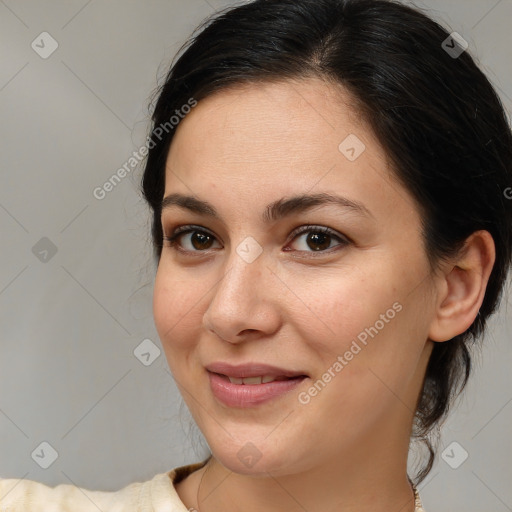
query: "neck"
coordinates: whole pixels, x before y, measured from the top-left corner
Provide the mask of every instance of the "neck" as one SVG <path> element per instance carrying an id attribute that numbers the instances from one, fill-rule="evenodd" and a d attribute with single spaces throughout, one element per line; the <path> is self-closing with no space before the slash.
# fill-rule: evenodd
<path id="1" fill-rule="evenodd" d="M 413 491 L 407 476 L 408 443 L 397 444 L 404 436 L 389 432 L 381 432 L 379 438 L 361 440 L 356 450 L 335 454 L 332 459 L 301 473 L 278 475 L 267 473 L 256 476 L 233 473 L 213 457 L 197 474 L 194 487 L 197 491 L 189 494 L 185 503 L 201 512 L 211 512 L 219 510 L 226 512 L 254 512 L 263 510 L 269 512 L 286 510 L 290 512 L 316 512 L 388 512 L 392 510 L 411 512 L 415 511 Z"/>

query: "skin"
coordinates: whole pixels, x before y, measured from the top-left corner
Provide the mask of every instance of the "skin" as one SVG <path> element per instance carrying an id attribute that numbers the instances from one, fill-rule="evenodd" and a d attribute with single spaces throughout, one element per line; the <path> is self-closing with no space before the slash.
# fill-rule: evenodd
<path id="1" fill-rule="evenodd" d="M 443 342 L 466 330 L 476 318 L 494 260 L 494 243 L 485 230 L 471 235 L 461 256 L 431 271 L 423 245 L 419 210 L 411 195 L 396 181 L 383 148 L 353 107 L 354 102 L 346 90 L 313 77 L 304 80 L 232 87 L 205 98 L 179 125 L 168 156 L 164 196 L 177 192 L 207 201 L 220 213 L 218 220 L 174 205 L 162 211 L 164 235 L 171 236 L 176 227 L 194 223 L 211 235 L 206 244 L 194 244 L 191 232 L 180 237 L 178 247 L 165 243 L 158 267 L 154 291 L 154 318 L 170 369 L 193 416 L 211 448 L 213 460 L 175 486 L 185 505 L 201 511 L 288 511 L 413 512 L 414 504 L 406 466 L 413 416 L 434 342 Z M 224 406 L 212 395 L 205 365 L 222 360 L 233 364 L 258 361 L 305 373 L 310 376 L 293 391 L 258 406 L 243 409 Z M 340 195 L 363 204 L 372 214 L 365 216 L 332 204 L 294 213 L 268 225 L 260 219 L 267 205 L 284 197 L 323 192 Z M 337 360 L 364 329 L 374 325 L 397 302 L 402 308 L 306 405 L 298 400 Z M 349 161 L 338 147 L 348 134 L 355 134 L 367 147 L 355 161 Z M 315 229 L 291 236 L 295 229 L 308 224 L 329 227 L 340 236 L 308 242 L 307 238 Z M 238 255 L 237 247 L 250 235 L 264 250 L 251 264 Z M 262 457 L 250 468 L 236 454 L 250 441 Z M 315 250 L 326 241 L 327 249 Z"/>

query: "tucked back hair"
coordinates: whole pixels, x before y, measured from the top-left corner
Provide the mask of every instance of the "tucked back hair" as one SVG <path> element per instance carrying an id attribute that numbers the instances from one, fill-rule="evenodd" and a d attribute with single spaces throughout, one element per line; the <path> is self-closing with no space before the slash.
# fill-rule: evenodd
<path id="1" fill-rule="evenodd" d="M 418 485 L 432 469 L 440 426 L 455 398 L 465 386 L 471 369 L 470 348 L 483 334 L 487 319 L 499 304 L 511 261 L 512 213 L 512 188 L 512 135 L 504 109 L 496 92 L 467 51 L 454 58 L 441 45 L 450 35 L 442 26 L 420 11 L 391 0 L 256 0 L 218 13 L 201 25 L 182 49 L 159 90 L 153 113 L 153 131 L 166 123 L 191 97 L 198 101 L 216 92 L 237 84 L 319 77 L 342 86 L 352 94 L 356 108 L 371 127 L 387 154 L 397 179 L 416 200 L 422 217 L 424 246 L 433 270 L 443 258 L 457 254 L 466 238 L 477 230 L 489 230 L 496 245 L 496 259 L 478 316 L 468 330 L 449 341 L 435 344 L 427 369 L 422 393 L 416 411 L 413 436 L 428 448 L 428 459 L 414 479 Z M 161 206 L 165 184 L 165 163 L 175 130 L 169 129 L 152 140 L 142 181 L 143 193 L 153 212 L 152 233 L 156 261 L 160 258 L 162 247 Z"/>

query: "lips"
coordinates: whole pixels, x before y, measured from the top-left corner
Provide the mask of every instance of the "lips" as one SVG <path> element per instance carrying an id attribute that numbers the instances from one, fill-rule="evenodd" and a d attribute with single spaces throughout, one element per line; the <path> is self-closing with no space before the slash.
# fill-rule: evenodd
<path id="1" fill-rule="evenodd" d="M 228 378 L 231 383 L 235 384 L 252 385 L 263 384 L 276 381 L 283 380 L 289 380 L 290 377 L 265 375 L 266 376 L 261 376 L 241 378 L 229 376 L 224 376 Z"/>
<path id="2" fill-rule="evenodd" d="M 255 363 L 240 365 L 233 365 L 226 363 L 219 362 L 206 366 L 212 393 L 221 403 L 229 407 L 241 408 L 246 407 L 254 407 L 287 394 L 301 384 L 308 376 L 303 372 L 286 369 L 260 363 Z"/>
<path id="3" fill-rule="evenodd" d="M 239 365 L 234 365 L 222 362 L 216 362 L 204 367 L 210 372 L 231 378 L 238 379 L 265 378 L 272 378 L 272 380 L 282 380 L 300 377 L 308 377 L 305 372 L 286 369 L 262 363 L 250 363 Z M 243 384 L 254 384 L 262 382 L 252 382 L 248 381 Z"/>

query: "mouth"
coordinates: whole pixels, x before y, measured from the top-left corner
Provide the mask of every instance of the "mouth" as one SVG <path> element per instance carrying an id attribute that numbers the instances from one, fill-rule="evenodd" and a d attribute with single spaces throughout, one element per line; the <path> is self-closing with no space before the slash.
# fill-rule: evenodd
<path id="1" fill-rule="evenodd" d="M 243 378 L 220 374 L 216 374 L 225 380 L 229 380 L 230 383 L 240 385 L 253 385 L 264 384 L 279 381 L 292 380 L 297 378 L 306 377 L 305 375 L 295 377 L 275 376 L 270 375 L 250 377 Z"/>
<path id="2" fill-rule="evenodd" d="M 305 377 L 309 377 L 304 371 L 297 371 L 278 367 L 259 362 L 235 365 L 225 362 L 214 362 L 205 367 L 207 371 L 229 378 L 247 380 L 246 384 L 261 384 L 261 382 L 255 381 L 250 383 L 249 379 L 254 378 L 266 379 L 269 383 L 273 380 L 282 380 L 290 378 Z"/>
<path id="3" fill-rule="evenodd" d="M 214 363 L 206 367 L 213 395 L 224 405 L 241 408 L 246 407 L 253 407 L 268 401 L 282 397 L 310 377 L 303 372 L 274 367 L 270 365 L 255 363 L 234 366 L 227 363 Z"/>

